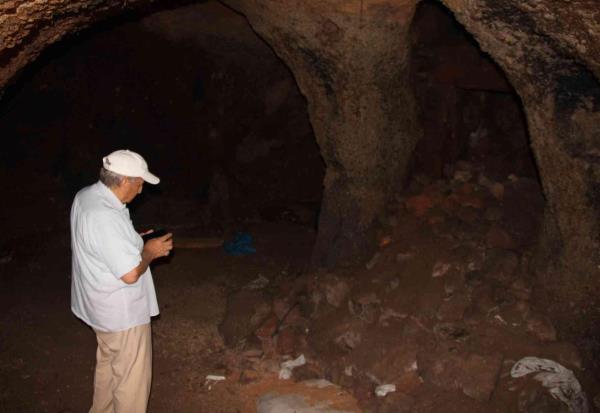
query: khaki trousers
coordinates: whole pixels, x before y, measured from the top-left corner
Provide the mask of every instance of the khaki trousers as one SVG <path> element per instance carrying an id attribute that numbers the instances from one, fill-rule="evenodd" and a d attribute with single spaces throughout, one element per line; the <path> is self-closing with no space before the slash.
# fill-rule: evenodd
<path id="1" fill-rule="evenodd" d="M 119 332 L 111 333 L 95 331 L 98 343 L 96 368 L 95 372 L 93 404 L 90 413 L 146 413 L 150 390 L 152 371 L 152 355 L 151 332 L 150 323 Z"/>

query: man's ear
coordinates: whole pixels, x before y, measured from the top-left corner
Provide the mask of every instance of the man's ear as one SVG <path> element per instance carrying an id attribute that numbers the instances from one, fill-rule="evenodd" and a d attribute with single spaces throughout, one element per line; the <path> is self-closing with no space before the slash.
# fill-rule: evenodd
<path id="1" fill-rule="evenodd" d="M 119 187 L 122 187 L 128 183 L 128 177 L 122 177 L 120 182 L 119 183 Z"/>

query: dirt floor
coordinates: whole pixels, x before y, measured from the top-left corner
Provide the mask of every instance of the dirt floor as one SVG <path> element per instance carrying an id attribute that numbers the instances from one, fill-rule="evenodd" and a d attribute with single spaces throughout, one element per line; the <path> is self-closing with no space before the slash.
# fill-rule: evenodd
<path id="1" fill-rule="evenodd" d="M 399 194 L 379 237 L 379 251 L 365 267 L 332 271 L 309 271 L 308 262 L 315 234 L 311 226 L 289 222 L 290 214 L 280 214 L 280 220 L 247 222 L 244 229 L 253 235 L 257 254 L 232 258 L 221 249 L 177 249 L 173 257 L 155 266 L 154 275 L 162 315 L 153 321 L 154 377 L 149 412 L 254 412 L 267 395 L 299 394 L 312 402 L 327 401 L 332 412 L 565 412 L 569 410 L 531 377 L 512 378 L 509 370 L 521 357 L 532 356 L 554 360 L 574 372 L 587 396 L 591 412 L 600 389 L 596 373 L 585 368 L 587 363 L 574 345 L 561 341 L 552 325 L 552 316 L 536 306 L 531 294 L 536 282 L 529 270 L 529 258 L 538 232 L 543 202 L 535 180 L 513 177 L 503 182 L 486 181 L 473 165 L 463 164 L 448 180 L 434 181 L 418 176 L 404 194 Z M 62 223 L 12 238 L 0 250 L 0 412 L 86 412 L 91 402 L 95 349 L 95 334 L 69 312 L 70 251 L 67 227 Z M 278 380 L 280 362 L 303 354 L 308 363 L 293 370 L 292 380 Z M 320 389 L 301 384 L 307 379 L 327 379 L 337 386 Z M 395 384 L 396 391 L 377 398 L 374 389 L 383 384 Z M 176 237 L 198 236 L 196 231 L 177 228 Z M 216 382 L 206 381 L 206 375 L 224 375 L 227 380 Z"/>

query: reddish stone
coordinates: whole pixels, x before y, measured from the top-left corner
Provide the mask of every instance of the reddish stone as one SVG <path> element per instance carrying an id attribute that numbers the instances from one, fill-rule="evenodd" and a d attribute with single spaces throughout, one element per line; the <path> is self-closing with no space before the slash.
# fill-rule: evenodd
<path id="1" fill-rule="evenodd" d="M 438 310 L 437 315 L 437 319 L 445 321 L 456 321 L 462 319 L 466 310 L 471 303 L 470 297 L 464 293 L 460 293 L 454 295 L 448 299 L 442 302 Z"/>
<path id="2" fill-rule="evenodd" d="M 270 336 L 265 338 L 261 338 L 261 344 L 264 356 L 267 359 L 274 358 L 277 352 L 276 351 L 276 346 L 275 339 L 274 339 Z"/>
<path id="3" fill-rule="evenodd" d="M 219 328 L 226 345 L 231 346 L 235 346 L 242 340 L 252 335 L 255 330 L 264 323 L 271 313 L 271 309 L 270 300 L 267 294 L 261 291 L 253 291 L 241 290 L 228 297 L 225 317 Z"/>
<path id="4" fill-rule="evenodd" d="M 353 383 L 353 394 L 359 402 L 363 403 L 374 397 L 374 387 L 373 383 L 369 380 L 361 377 L 354 380 Z"/>
<path id="5" fill-rule="evenodd" d="M 277 343 L 276 347 L 279 354 L 284 355 L 291 355 L 295 354 L 297 340 L 296 333 L 293 328 L 287 328 L 280 331 L 277 337 Z"/>
<path id="6" fill-rule="evenodd" d="M 494 183 L 489 188 L 491 193 L 496 199 L 501 200 L 504 198 L 505 189 L 503 184 L 499 183 Z"/>
<path id="7" fill-rule="evenodd" d="M 432 198 L 432 199 L 436 204 L 441 198 L 441 193 L 442 189 L 440 185 L 440 183 L 432 183 L 426 186 L 425 186 L 422 192 L 422 194 L 426 195 Z"/>
<path id="8" fill-rule="evenodd" d="M 456 192 L 459 194 L 464 195 L 472 194 L 474 192 L 474 188 L 472 184 L 468 183 L 464 183 L 463 185 L 458 188 L 457 188 Z"/>
<path id="9" fill-rule="evenodd" d="M 545 347 L 549 354 L 556 355 L 552 358 L 566 367 L 572 369 L 583 369 L 584 365 L 581 355 L 578 350 L 576 346 L 571 343 L 567 342 L 559 342 L 555 343 L 548 343 Z"/>
<path id="10" fill-rule="evenodd" d="M 264 338 L 270 338 L 275 332 L 279 323 L 279 319 L 273 314 L 265 320 L 261 326 L 255 331 L 255 335 L 259 338 L 263 339 Z"/>
<path id="11" fill-rule="evenodd" d="M 378 410 L 378 413 L 409 413 L 414 411 L 415 400 L 411 396 L 401 392 L 397 392 L 388 394 L 383 401 L 381 405 Z"/>
<path id="12" fill-rule="evenodd" d="M 299 306 L 294 306 L 289 312 L 285 318 L 283 325 L 286 326 L 308 326 L 308 320 L 304 317 L 303 317 L 301 312 Z"/>
<path id="13" fill-rule="evenodd" d="M 427 221 L 429 224 L 430 225 L 435 225 L 444 222 L 444 217 L 440 215 L 434 215 L 430 217 L 429 217 Z"/>
<path id="14" fill-rule="evenodd" d="M 344 281 L 335 276 L 331 275 L 324 280 L 323 284 L 325 296 L 326 299 L 329 304 L 335 307 L 338 307 L 344 303 L 347 296 L 350 290 L 349 285 Z"/>
<path id="15" fill-rule="evenodd" d="M 490 278 L 494 279 L 506 285 L 510 285 L 517 276 L 517 272 L 519 265 L 519 257 L 514 252 L 503 249 L 494 249 L 492 250 L 488 250 L 488 256 L 485 263 L 485 270 Z"/>
<path id="16" fill-rule="evenodd" d="M 465 194 L 463 195 L 459 195 L 458 198 L 458 202 L 463 206 L 468 207 L 472 207 L 477 209 L 481 209 L 484 207 L 484 203 L 483 199 L 475 194 Z"/>
<path id="17" fill-rule="evenodd" d="M 456 211 L 456 215 L 460 220 L 464 222 L 471 223 L 475 222 L 479 218 L 479 214 L 476 209 L 469 207 L 462 207 Z"/>
<path id="18" fill-rule="evenodd" d="M 273 302 L 273 311 L 277 317 L 277 318 L 281 320 L 286 314 L 287 313 L 291 306 L 286 298 L 275 298 Z"/>
<path id="19" fill-rule="evenodd" d="M 503 359 L 500 354 L 482 355 L 471 353 L 456 353 L 440 347 L 437 351 L 423 351 L 418 354 L 418 365 L 421 376 L 426 381 L 448 390 L 461 390 L 465 395 L 482 402 L 487 402 L 496 386 Z"/>
<path id="20" fill-rule="evenodd" d="M 244 370 L 241 374 L 239 378 L 239 382 L 243 384 L 247 384 L 258 381 L 261 377 L 261 376 L 257 371 L 251 370 Z"/>
<path id="21" fill-rule="evenodd" d="M 381 248 L 385 247 L 390 244 L 391 244 L 393 240 L 391 236 L 387 235 L 387 236 L 382 237 L 379 242 L 379 247 Z"/>
<path id="22" fill-rule="evenodd" d="M 427 195 L 418 195 L 408 198 L 405 202 L 406 208 L 416 216 L 421 217 L 425 215 L 434 205 L 434 201 L 431 196 Z"/>
<path id="23" fill-rule="evenodd" d="M 486 242 L 489 247 L 494 248 L 505 249 L 510 250 L 515 249 L 517 245 L 514 239 L 504 230 L 496 226 L 491 227 L 486 236 Z"/>
<path id="24" fill-rule="evenodd" d="M 282 296 L 287 296 L 291 294 L 294 289 L 294 285 L 291 281 L 283 280 L 279 285 L 279 291 Z"/>
<path id="25" fill-rule="evenodd" d="M 440 201 L 440 206 L 443 211 L 448 214 L 452 214 L 457 210 L 459 206 L 456 195 L 450 195 Z"/>
<path id="26" fill-rule="evenodd" d="M 409 393 L 413 392 L 423 384 L 423 381 L 418 372 L 418 370 L 414 370 L 404 371 L 395 381 L 396 386 L 397 390 L 402 392 Z"/>
<path id="27" fill-rule="evenodd" d="M 530 313 L 526 318 L 527 330 L 543 342 L 556 341 L 557 337 L 556 330 L 548 317 L 538 314 L 534 313 Z"/>

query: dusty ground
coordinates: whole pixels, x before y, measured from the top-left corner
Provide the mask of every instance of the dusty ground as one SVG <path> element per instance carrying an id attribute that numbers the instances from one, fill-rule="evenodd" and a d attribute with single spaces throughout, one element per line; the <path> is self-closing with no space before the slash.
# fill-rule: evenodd
<path id="1" fill-rule="evenodd" d="M 291 268 L 300 268 L 306 262 L 313 235 L 309 229 L 284 224 L 279 226 L 263 225 L 253 231 L 260 254 L 247 257 L 229 257 L 221 249 L 203 250 L 179 250 L 169 262 L 155 267 L 155 278 L 161 310 L 161 316 L 153 322 L 154 346 L 154 379 L 149 411 L 202 412 L 241 412 L 243 401 L 237 384 L 217 385 L 210 390 L 204 385 L 206 374 L 225 374 L 223 360 L 224 348 L 216 327 L 224 314 L 226 293 L 261 275 L 272 278 Z M 40 231 L 38 241 L 34 238 L 15 240 L 10 246 L 12 259 L 1 266 L 0 311 L 0 412 L 82 412 L 87 410 L 91 399 L 95 350 L 95 337 L 92 331 L 70 314 L 69 304 L 70 284 L 69 237 L 64 233 L 49 234 Z"/>
<path id="2" fill-rule="evenodd" d="M 600 386 L 578 350 L 570 343 L 562 342 L 553 327 L 551 317 L 531 299 L 535 280 L 527 269 L 543 203 L 533 180 L 514 178 L 495 186 L 478 178 L 478 171 L 472 170 L 454 179 L 434 182 L 425 178 L 415 180 L 390 208 L 392 217 L 382 229 L 380 253 L 365 268 L 314 272 L 307 265 L 314 234 L 310 226 L 289 223 L 290 214 L 278 214 L 279 222 L 258 221 L 247 224 L 256 241 L 257 255 L 230 257 L 220 249 L 178 250 L 172 258 L 153 269 L 162 314 L 153 323 L 154 345 L 154 378 L 150 412 L 254 412 L 258 398 L 268 393 L 300 393 L 314 400 L 336 400 L 339 410 L 374 412 L 565 412 L 567 407 L 549 397 L 540 384 L 528 378 L 514 379 L 509 376 L 510 367 L 524 355 L 553 359 L 575 372 L 592 406 Z M 93 332 L 71 315 L 69 308 L 69 240 L 63 220 L 20 236 L 11 234 L 10 242 L 3 243 L 0 272 L 0 412 L 87 412 L 91 398 L 95 350 Z M 292 381 L 280 381 L 275 376 L 284 355 L 294 357 L 305 353 L 309 364 L 296 370 Z M 300 387 L 295 381 L 324 378 L 342 387 L 321 391 Z M 376 385 L 393 382 L 398 390 L 381 399 L 373 395 Z M 243 289 L 262 275 L 270 284 L 257 290 Z M 225 375 L 228 380 L 207 386 L 205 378 L 209 374 Z M 179 228 L 175 235 L 190 236 L 196 232 Z"/>

